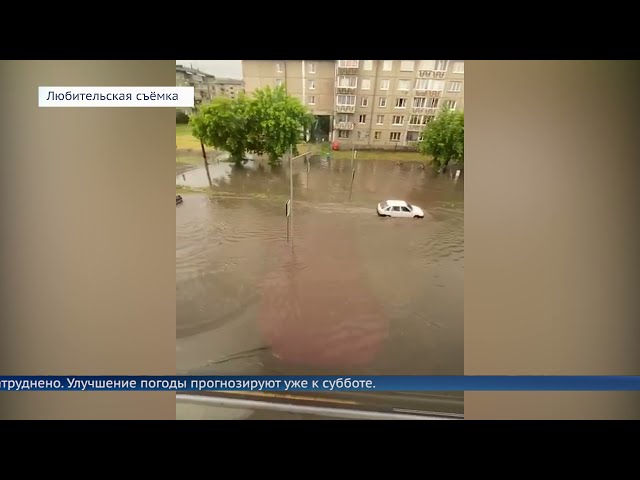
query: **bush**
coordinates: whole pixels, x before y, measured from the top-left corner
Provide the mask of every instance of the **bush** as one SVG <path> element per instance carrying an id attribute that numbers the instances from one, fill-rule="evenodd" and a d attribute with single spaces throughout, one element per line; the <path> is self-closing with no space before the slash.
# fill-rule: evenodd
<path id="1" fill-rule="evenodd" d="M 189 116 L 185 113 L 183 111 L 177 110 L 176 111 L 176 124 L 188 124 L 189 120 Z"/>

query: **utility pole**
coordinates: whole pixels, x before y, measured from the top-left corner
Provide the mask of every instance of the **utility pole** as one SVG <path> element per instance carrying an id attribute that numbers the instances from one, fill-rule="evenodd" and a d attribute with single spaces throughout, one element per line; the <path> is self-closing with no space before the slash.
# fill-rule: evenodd
<path id="1" fill-rule="evenodd" d="M 204 144 L 203 144 L 202 140 L 200 140 L 201 148 L 205 166 L 206 173 L 207 175 L 209 185 L 212 187 L 212 181 L 210 175 L 208 163 Z"/>
<path id="2" fill-rule="evenodd" d="M 290 162 L 289 160 L 290 166 L 290 203 L 291 201 L 290 210 L 290 227 L 291 237 L 293 234 L 293 144 L 290 148 Z"/>
<path id="3" fill-rule="evenodd" d="M 356 169 L 352 169 L 352 175 L 350 187 L 349 200 L 351 200 L 352 196 L 352 190 L 355 177 L 356 173 Z"/>
<path id="4" fill-rule="evenodd" d="M 352 148 L 351 165 L 352 170 L 353 168 L 354 159 L 355 153 L 355 139 L 352 139 Z"/>
<path id="5" fill-rule="evenodd" d="M 209 167 L 207 159 L 205 147 L 203 142 L 201 138 L 200 140 L 200 144 L 206 172 L 208 180 L 210 187 L 212 187 L 212 181 L 210 176 Z M 198 112 L 198 107 L 194 108 L 196 115 Z"/>
<path id="6" fill-rule="evenodd" d="M 306 157 L 308 162 L 312 152 L 307 152 L 296 156 L 295 158 L 293 155 L 293 146 L 291 146 L 289 153 L 289 165 L 290 171 L 289 175 L 290 185 L 290 194 L 289 199 L 287 202 L 287 206 L 285 211 L 287 216 L 287 237 L 291 236 L 291 240 L 293 244 L 293 160 L 303 157 Z"/>

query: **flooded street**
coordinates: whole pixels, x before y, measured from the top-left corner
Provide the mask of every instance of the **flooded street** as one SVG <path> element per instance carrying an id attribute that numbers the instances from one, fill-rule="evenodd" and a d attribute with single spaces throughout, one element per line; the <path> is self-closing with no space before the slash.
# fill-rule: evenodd
<path id="1" fill-rule="evenodd" d="M 393 161 L 359 161 L 350 202 L 351 162 L 313 157 L 309 170 L 303 158 L 294 161 L 293 241 L 287 244 L 285 206 L 289 190 L 288 166 L 272 169 L 249 160 L 242 168 L 225 162 L 211 164 L 212 194 L 199 193 L 183 194 L 184 202 L 176 207 L 177 374 L 277 375 L 327 374 L 346 375 L 462 375 L 463 369 L 464 179 L 454 180 L 448 175 L 437 176 L 413 161 L 398 165 Z M 376 204 L 385 199 L 403 199 L 424 209 L 425 219 L 377 217 Z M 199 188 L 209 186 L 203 167 L 176 174 L 176 184 Z"/>

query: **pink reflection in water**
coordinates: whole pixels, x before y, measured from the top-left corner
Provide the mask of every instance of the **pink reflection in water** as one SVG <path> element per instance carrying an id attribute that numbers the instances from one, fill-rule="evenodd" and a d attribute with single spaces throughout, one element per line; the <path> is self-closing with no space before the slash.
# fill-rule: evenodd
<path id="1" fill-rule="evenodd" d="M 283 259 L 278 268 L 270 274 L 263 284 L 259 324 L 266 341 L 271 347 L 272 351 L 280 360 L 288 363 L 322 367 L 344 367 L 370 364 L 381 349 L 388 334 L 388 322 L 375 298 L 367 288 L 361 269 L 361 261 L 352 243 L 345 240 L 346 236 L 315 225 L 305 231 L 302 246 L 292 251 L 288 246 L 279 256 Z"/>

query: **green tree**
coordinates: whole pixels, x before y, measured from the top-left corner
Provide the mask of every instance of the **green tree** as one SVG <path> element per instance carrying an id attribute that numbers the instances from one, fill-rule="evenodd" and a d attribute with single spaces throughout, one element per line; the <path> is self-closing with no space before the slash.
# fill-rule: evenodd
<path id="1" fill-rule="evenodd" d="M 293 146 L 295 149 L 303 131 L 311 127 L 314 118 L 305 106 L 296 98 L 287 95 L 282 85 L 274 89 L 267 87 L 255 91 L 249 106 L 248 142 L 250 150 L 258 154 L 268 154 L 270 163 L 278 163 L 283 155 Z"/>
<path id="2" fill-rule="evenodd" d="M 443 109 L 433 121 L 428 123 L 423 133 L 423 139 L 419 145 L 419 150 L 422 154 L 431 156 L 433 160 L 433 164 L 441 173 L 450 163 L 459 164 L 464 164 L 464 113 L 449 109 Z"/>
<path id="3" fill-rule="evenodd" d="M 192 126 L 192 134 L 206 145 L 229 152 L 233 160 L 237 163 L 241 162 L 245 152 L 251 150 L 248 133 L 249 121 L 250 100 L 241 94 L 237 99 L 231 99 L 224 97 L 215 98 L 212 102 L 199 108 L 198 113 L 189 119 Z"/>

